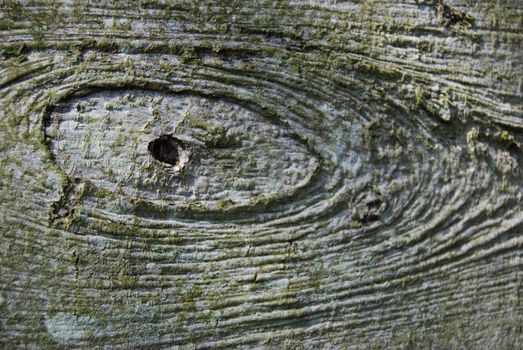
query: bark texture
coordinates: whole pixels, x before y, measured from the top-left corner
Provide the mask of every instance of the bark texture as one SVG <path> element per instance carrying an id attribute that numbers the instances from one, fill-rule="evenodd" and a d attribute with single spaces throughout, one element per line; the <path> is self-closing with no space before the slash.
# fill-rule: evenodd
<path id="1" fill-rule="evenodd" d="M 95 1 L 2 1 L 0 8 L 0 346 L 4 348 L 172 348 L 189 349 L 261 347 L 265 348 L 432 349 L 521 349 L 523 345 L 522 266 L 523 232 L 523 4 L 520 0 L 344 1 L 142 1 L 123 2 Z"/>

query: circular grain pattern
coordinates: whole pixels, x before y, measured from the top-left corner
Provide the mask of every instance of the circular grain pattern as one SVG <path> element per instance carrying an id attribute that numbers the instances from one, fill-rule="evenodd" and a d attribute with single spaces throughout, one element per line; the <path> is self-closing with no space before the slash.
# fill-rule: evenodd
<path id="1" fill-rule="evenodd" d="M 522 201 L 521 152 L 522 135 L 521 56 L 511 49 L 521 43 L 520 27 L 510 41 L 486 44 L 498 32 L 491 27 L 488 6 L 440 5 L 409 3 L 392 5 L 370 1 L 333 4 L 329 2 L 278 4 L 204 4 L 144 2 L 140 5 L 63 5 L 63 19 L 31 31 L 10 7 L 9 34 L 1 52 L 0 99 L 2 255 L 2 331 L 3 344 L 31 345 L 29 331 L 39 346 L 118 348 L 228 348 L 241 347 L 294 348 L 394 348 L 413 344 L 417 347 L 513 347 L 521 342 L 519 293 L 521 288 Z M 23 15 L 55 18 L 52 6 L 26 7 Z M 513 4 L 513 12 L 520 15 L 523 7 Z"/>
<path id="2" fill-rule="evenodd" d="M 51 151 L 65 173 L 70 176 L 89 181 L 101 191 L 113 193 L 117 190 L 125 195 L 143 198 L 151 202 L 168 201 L 170 205 L 179 207 L 196 206 L 200 211 L 204 208 L 214 209 L 218 206 L 249 205 L 258 197 L 271 198 L 297 192 L 299 188 L 305 187 L 318 167 L 319 162 L 307 149 L 307 145 L 294 134 L 249 110 L 231 102 L 194 96 L 172 95 L 136 90 L 123 90 L 115 93 L 107 91 L 73 99 L 61 104 L 50 114 L 45 131 Z M 164 150 L 169 154 L 160 154 L 162 147 L 173 148 Z"/>

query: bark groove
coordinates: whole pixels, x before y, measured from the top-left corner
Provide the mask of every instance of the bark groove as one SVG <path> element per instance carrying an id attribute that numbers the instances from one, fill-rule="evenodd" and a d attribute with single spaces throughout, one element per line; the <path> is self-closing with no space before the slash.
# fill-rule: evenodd
<path id="1" fill-rule="evenodd" d="M 171 348 L 190 349 L 263 347 L 270 348 L 353 348 L 515 349 L 523 347 L 521 291 L 523 276 L 523 170 L 523 4 L 518 0 L 290 1 L 142 1 L 127 2 L 95 1 L 4 1 L 0 6 L 0 346 L 7 348 Z"/>

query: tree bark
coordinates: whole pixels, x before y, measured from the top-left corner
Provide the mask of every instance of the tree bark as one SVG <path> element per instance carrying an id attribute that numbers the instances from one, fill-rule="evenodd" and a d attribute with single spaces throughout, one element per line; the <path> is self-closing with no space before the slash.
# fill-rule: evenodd
<path id="1" fill-rule="evenodd" d="M 519 0 L 291 1 L 142 1 L 122 2 L 96 1 L 3 1 L 0 10 L 0 282 L 0 347 L 5 348 L 260 348 L 437 349 L 515 349 L 523 347 L 522 267 L 523 237 L 522 161 L 523 123 L 523 3 Z"/>

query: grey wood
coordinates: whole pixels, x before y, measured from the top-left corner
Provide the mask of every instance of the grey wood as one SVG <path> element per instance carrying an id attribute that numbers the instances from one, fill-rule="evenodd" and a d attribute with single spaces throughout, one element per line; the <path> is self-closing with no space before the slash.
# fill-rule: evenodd
<path id="1" fill-rule="evenodd" d="M 217 348 L 336 349 L 522 349 L 523 212 L 522 208 L 523 78 L 523 4 L 521 0 L 343 1 L 25 1 L 2 1 L 0 17 L 0 348 L 104 349 L 145 348 L 213 349 Z"/>

